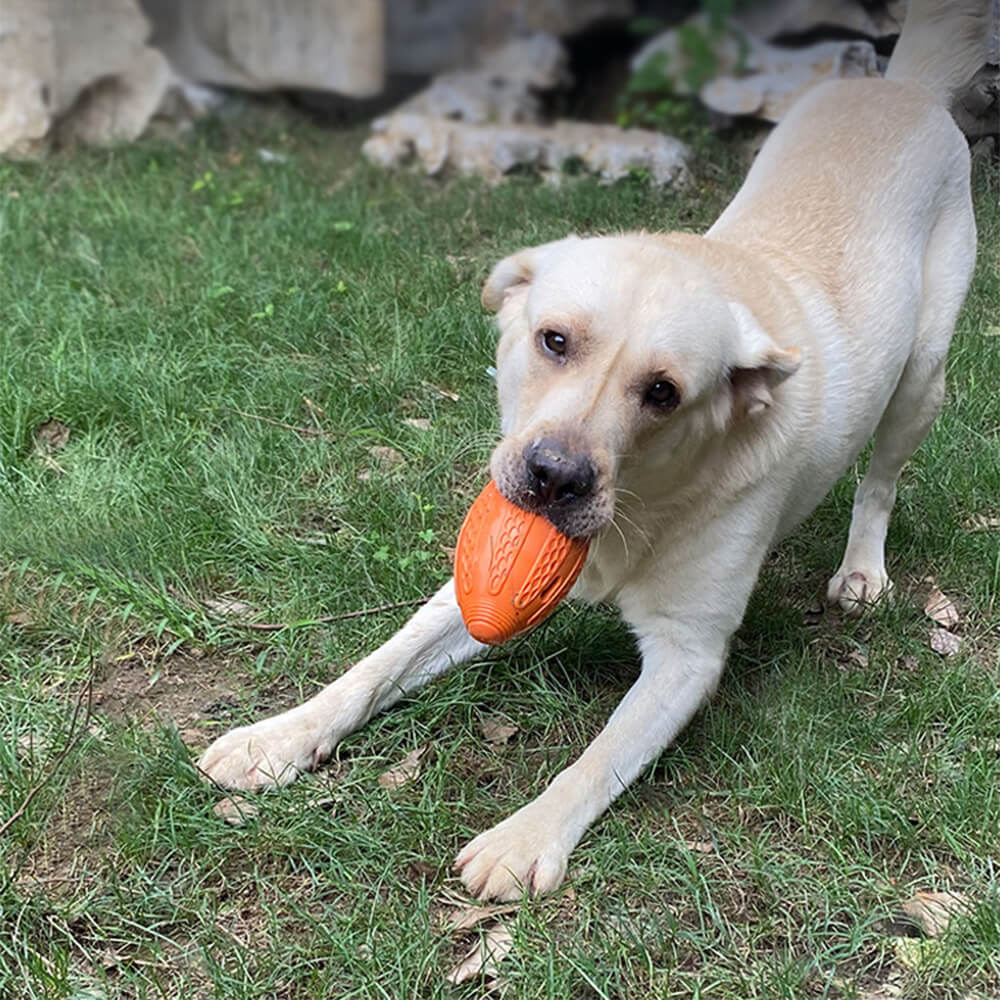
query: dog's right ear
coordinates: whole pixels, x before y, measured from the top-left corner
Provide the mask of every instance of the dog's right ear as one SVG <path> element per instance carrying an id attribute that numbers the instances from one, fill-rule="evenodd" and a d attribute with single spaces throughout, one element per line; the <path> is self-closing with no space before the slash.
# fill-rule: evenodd
<path id="1" fill-rule="evenodd" d="M 499 311 L 508 292 L 521 285 L 530 284 L 534 277 L 541 262 L 556 248 L 577 240 L 579 237 L 571 236 L 565 239 L 522 250 L 502 260 L 494 266 L 483 288 L 481 299 L 484 308 L 492 312 Z"/>

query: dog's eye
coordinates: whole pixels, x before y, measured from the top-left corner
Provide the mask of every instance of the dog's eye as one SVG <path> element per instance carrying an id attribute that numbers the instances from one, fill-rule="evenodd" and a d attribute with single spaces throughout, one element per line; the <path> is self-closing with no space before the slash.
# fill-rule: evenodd
<path id="1" fill-rule="evenodd" d="M 550 329 L 542 329 L 538 335 L 539 341 L 545 353 L 557 358 L 561 358 L 565 357 L 567 351 L 568 343 L 566 335 L 558 331 Z"/>
<path id="2" fill-rule="evenodd" d="M 676 385 L 668 379 L 660 379 L 653 383 L 646 391 L 643 399 L 644 403 L 664 412 L 672 410 L 680 403 L 680 396 Z"/>

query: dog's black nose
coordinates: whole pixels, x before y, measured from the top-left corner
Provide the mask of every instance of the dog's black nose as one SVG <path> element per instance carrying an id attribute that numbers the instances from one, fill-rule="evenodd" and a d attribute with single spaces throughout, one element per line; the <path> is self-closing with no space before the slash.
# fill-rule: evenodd
<path id="1" fill-rule="evenodd" d="M 596 476 L 594 466 L 586 455 L 571 453 L 564 444 L 553 438 L 543 438 L 534 442 L 525 449 L 523 456 L 527 467 L 530 490 L 546 505 L 583 498 L 593 492 Z"/>

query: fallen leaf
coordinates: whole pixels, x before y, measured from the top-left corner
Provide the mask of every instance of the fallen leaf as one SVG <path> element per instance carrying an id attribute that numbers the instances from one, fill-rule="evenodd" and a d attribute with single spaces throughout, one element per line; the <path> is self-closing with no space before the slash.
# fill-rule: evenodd
<path id="1" fill-rule="evenodd" d="M 448 982 L 457 985 L 479 976 L 489 979 L 496 979 L 500 962 L 510 953 L 513 947 L 513 937 L 504 924 L 500 922 L 486 932 L 480 940 L 457 966 L 445 977 Z"/>
<path id="2" fill-rule="evenodd" d="M 976 514 L 965 520 L 962 525 L 965 529 L 973 532 L 994 530 L 1000 528 L 1000 516 L 987 515 L 983 514 Z"/>
<path id="3" fill-rule="evenodd" d="M 10 612 L 6 615 L 5 619 L 8 624 L 20 626 L 28 626 L 33 624 L 33 619 L 30 613 L 26 610 L 19 610 Z"/>
<path id="4" fill-rule="evenodd" d="M 376 445 L 378 446 L 372 446 L 367 449 L 370 455 L 377 460 L 380 465 L 389 468 L 401 464 L 405 462 L 405 456 L 397 450 L 389 446 Z"/>
<path id="5" fill-rule="evenodd" d="M 432 430 L 432 424 L 430 420 L 426 418 L 405 418 L 404 421 L 408 426 L 417 430 L 426 432 Z"/>
<path id="6" fill-rule="evenodd" d="M 924 606 L 924 613 L 943 628 L 951 630 L 960 623 L 960 614 L 953 603 L 939 588 L 934 587 L 928 596 Z"/>
<path id="7" fill-rule="evenodd" d="M 514 912 L 518 909 L 520 904 L 501 904 L 480 906 L 463 904 L 449 914 L 445 922 L 444 930 L 448 932 L 460 932 L 470 930 L 486 920 Z"/>
<path id="8" fill-rule="evenodd" d="M 953 656 L 959 652 L 961 645 L 961 640 L 951 632 L 943 628 L 936 628 L 931 630 L 929 640 L 930 648 L 945 658 Z"/>
<path id="9" fill-rule="evenodd" d="M 696 853 L 707 854 L 715 853 L 715 847 L 713 843 L 709 841 L 699 841 L 685 840 L 685 846 L 690 850 Z"/>
<path id="10" fill-rule="evenodd" d="M 520 729 L 516 726 L 508 724 L 497 718 L 489 718 L 480 723 L 481 732 L 488 743 L 495 746 L 505 745 Z"/>
<path id="11" fill-rule="evenodd" d="M 68 441 L 70 434 L 70 427 L 59 420 L 51 419 L 41 424 L 36 428 L 34 436 L 36 447 L 42 454 L 51 454 L 64 448 Z"/>
<path id="12" fill-rule="evenodd" d="M 928 937 L 937 937 L 946 930 L 950 921 L 955 914 L 967 911 L 969 907 L 969 897 L 958 893 L 917 891 L 913 897 L 902 904 L 902 912 Z"/>
<path id="13" fill-rule="evenodd" d="M 259 810 L 257 806 L 249 800 L 239 795 L 233 795 L 219 800 L 213 808 L 214 814 L 230 825 L 235 826 L 242 826 L 249 820 L 255 818 Z"/>
<path id="14" fill-rule="evenodd" d="M 868 667 L 869 661 L 867 654 L 862 649 L 854 648 L 848 655 L 847 659 L 862 668 Z"/>
<path id="15" fill-rule="evenodd" d="M 397 789 L 405 786 L 418 778 L 420 773 L 420 761 L 429 747 L 425 745 L 411 751 L 401 763 L 396 767 L 386 771 L 377 777 L 378 783 L 382 788 Z"/>
<path id="16" fill-rule="evenodd" d="M 251 607 L 247 604 L 236 599 L 224 598 L 210 598 L 203 602 L 206 609 L 220 616 L 227 617 L 234 617 L 244 615 L 251 611 Z"/>

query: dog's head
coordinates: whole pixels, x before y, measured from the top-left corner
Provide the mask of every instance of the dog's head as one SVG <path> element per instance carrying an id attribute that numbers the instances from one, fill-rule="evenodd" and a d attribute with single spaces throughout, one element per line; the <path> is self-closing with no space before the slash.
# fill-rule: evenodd
<path id="1" fill-rule="evenodd" d="M 497 377 L 503 438 L 491 458 L 491 473 L 502 493 L 516 505 L 542 514 L 568 535 L 594 536 L 613 519 L 617 494 L 632 489 L 637 477 L 648 483 L 651 471 L 666 485 L 682 476 L 708 439 L 727 432 L 735 421 L 754 419 L 771 405 L 773 388 L 798 368 L 798 351 L 779 348 L 745 305 L 727 299 L 704 267 L 650 234 L 583 239 L 572 237 L 516 253 L 495 266 L 482 292 L 483 306 L 498 313 Z"/>

